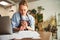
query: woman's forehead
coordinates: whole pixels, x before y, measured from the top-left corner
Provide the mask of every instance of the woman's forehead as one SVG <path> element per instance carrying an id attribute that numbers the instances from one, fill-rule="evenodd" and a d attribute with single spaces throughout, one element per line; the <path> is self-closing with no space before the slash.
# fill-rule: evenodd
<path id="1" fill-rule="evenodd" d="M 28 22 L 26 20 L 22 20 L 21 22 Z"/>

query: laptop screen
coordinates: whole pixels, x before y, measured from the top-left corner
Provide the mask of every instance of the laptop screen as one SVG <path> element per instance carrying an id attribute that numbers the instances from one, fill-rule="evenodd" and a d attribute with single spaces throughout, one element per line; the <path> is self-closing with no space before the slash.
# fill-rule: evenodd
<path id="1" fill-rule="evenodd" d="M 10 16 L 2 16 L 4 17 L 0 17 L 0 34 L 11 34 L 12 32 L 11 21 L 9 17 Z"/>

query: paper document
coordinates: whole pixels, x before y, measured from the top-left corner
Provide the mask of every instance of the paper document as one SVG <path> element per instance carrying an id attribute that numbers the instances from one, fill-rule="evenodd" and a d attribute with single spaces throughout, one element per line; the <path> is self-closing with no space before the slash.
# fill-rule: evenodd
<path id="1" fill-rule="evenodd" d="M 40 38 L 40 34 L 38 32 L 34 31 L 20 31 L 14 35 L 14 38 L 18 39 L 27 38 L 34 38 L 32 39 L 36 38 L 34 39 Z"/>

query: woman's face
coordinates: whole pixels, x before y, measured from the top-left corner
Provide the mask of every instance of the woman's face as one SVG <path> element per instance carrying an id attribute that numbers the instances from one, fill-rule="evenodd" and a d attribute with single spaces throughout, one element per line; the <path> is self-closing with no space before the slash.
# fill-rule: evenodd
<path id="1" fill-rule="evenodd" d="M 28 11 L 28 7 L 25 5 L 20 5 L 19 7 L 19 11 L 21 15 L 26 15 L 27 11 Z"/>

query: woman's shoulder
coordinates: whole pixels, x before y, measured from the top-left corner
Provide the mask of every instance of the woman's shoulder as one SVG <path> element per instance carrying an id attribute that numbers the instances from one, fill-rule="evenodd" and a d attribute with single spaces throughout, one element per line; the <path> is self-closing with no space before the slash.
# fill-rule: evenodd
<path id="1" fill-rule="evenodd" d="M 31 20 L 35 18 L 30 14 L 28 14 L 28 16 Z"/>
<path id="2" fill-rule="evenodd" d="M 13 18 L 19 18 L 20 17 L 18 12 L 15 12 L 12 17 Z"/>
<path id="3" fill-rule="evenodd" d="M 33 17 L 31 14 L 27 14 L 30 18 Z"/>
<path id="4" fill-rule="evenodd" d="M 19 15 L 19 12 L 15 12 L 14 15 Z"/>
<path id="5" fill-rule="evenodd" d="M 13 17 L 15 17 L 20 16 L 19 12 L 15 12 L 13 15 Z"/>

